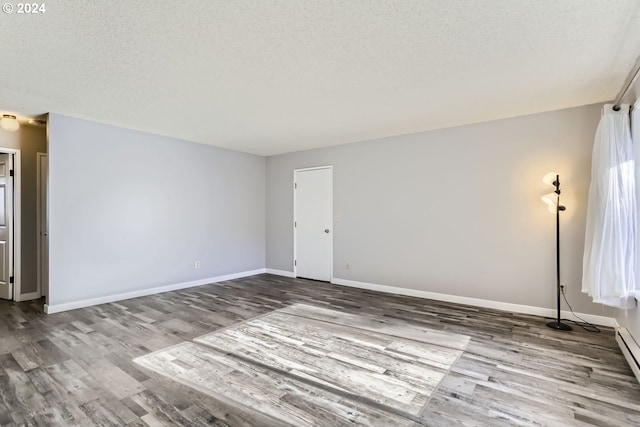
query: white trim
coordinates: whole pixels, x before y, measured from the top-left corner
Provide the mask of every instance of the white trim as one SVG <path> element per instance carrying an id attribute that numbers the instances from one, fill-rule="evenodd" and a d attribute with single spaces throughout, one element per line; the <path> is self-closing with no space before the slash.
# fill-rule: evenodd
<path id="1" fill-rule="evenodd" d="M 43 279 L 42 274 L 42 250 L 43 240 L 42 235 L 43 231 L 41 226 L 42 224 L 42 216 L 46 209 L 46 205 L 41 207 L 41 194 L 42 184 L 41 180 L 42 158 L 44 157 L 48 158 L 47 153 L 37 152 L 36 157 L 36 218 L 37 222 L 36 226 L 37 236 L 37 266 L 36 270 L 37 276 L 37 292 L 38 296 L 30 299 L 40 298 L 42 295 L 42 283 Z M 23 300 L 27 297 L 25 296 L 23 296 Z M 48 195 L 44 197 L 48 199 Z"/>
<path id="2" fill-rule="evenodd" d="M 22 294 L 19 301 L 26 301 L 39 299 L 41 296 L 39 292 L 31 292 L 33 293 Z"/>
<path id="3" fill-rule="evenodd" d="M 344 279 L 334 278 L 331 283 L 339 285 L 408 296 L 462 304 L 524 314 L 555 318 L 557 312 L 555 309 L 524 305 L 496 301 L 467 297 L 437 293 L 419 290 L 382 285 L 356 281 Z M 615 318 L 589 314 L 577 313 L 578 316 L 590 323 L 603 326 L 614 327 L 618 324 Z M 570 312 L 562 311 L 562 317 L 579 321 L 581 320 L 574 317 Z"/>
<path id="4" fill-rule="evenodd" d="M 294 169 L 293 174 L 293 183 L 292 187 L 293 197 L 293 224 L 294 222 L 293 231 L 293 258 L 292 262 L 293 266 L 293 278 L 297 277 L 297 231 L 296 224 L 297 211 L 296 207 L 297 203 L 296 180 L 296 176 L 297 170 Z"/>
<path id="5" fill-rule="evenodd" d="M 13 167 L 14 171 L 14 217 L 13 221 L 14 247 L 14 301 L 24 301 L 22 293 L 22 275 L 21 242 L 22 230 L 21 225 L 22 215 L 21 210 L 22 188 L 22 181 L 21 177 L 22 173 L 21 150 L 17 149 L 13 150 L 14 155 L 15 154 Z M 11 150 L 2 148 L 6 151 Z"/>
<path id="6" fill-rule="evenodd" d="M 199 286 L 251 276 L 265 273 L 266 269 L 263 268 L 254 270 L 236 273 L 175 284 L 123 293 L 76 301 L 51 305 L 44 304 L 44 313 L 51 314 L 81 308 L 113 302 L 150 295 L 189 288 Z"/>
<path id="7" fill-rule="evenodd" d="M 330 249 L 330 281 L 333 281 L 333 265 L 334 239 L 333 237 L 335 229 L 333 206 L 333 165 L 326 165 L 324 166 L 320 166 L 296 169 L 293 170 L 293 219 L 294 223 L 293 232 L 293 278 L 297 277 L 297 230 L 295 226 L 297 219 L 296 200 L 297 202 L 296 191 L 296 172 L 302 172 L 316 170 L 329 169 L 330 173 L 330 198 L 331 226 L 332 227 L 330 235 L 331 240 Z"/>
<path id="8" fill-rule="evenodd" d="M 633 337 L 626 328 L 618 327 L 616 330 L 616 340 L 626 360 L 637 379 L 640 383 L 640 369 L 635 361 L 640 359 L 640 347 Z"/>
<path id="9" fill-rule="evenodd" d="M 285 271 L 283 270 L 271 269 L 267 268 L 265 272 L 268 274 L 276 275 L 291 278 L 295 278 L 296 276 L 294 272 Z"/>
<path id="10" fill-rule="evenodd" d="M 14 212 L 13 219 L 13 267 L 14 285 L 12 291 L 12 299 L 17 302 L 25 300 L 21 294 L 21 261 L 21 209 L 21 150 L 19 149 L 0 147 L 0 153 L 14 154 L 13 163 L 14 176 L 13 185 L 13 208 Z"/>
<path id="11" fill-rule="evenodd" d="M 294 172 L 299 172 L 316 170 L 327 169 L 332 169 L 333 166 L 331 165 L 326 165 L 322 166 L 318 166 L 314 167 L 302 168 L 294 169 Z"/>

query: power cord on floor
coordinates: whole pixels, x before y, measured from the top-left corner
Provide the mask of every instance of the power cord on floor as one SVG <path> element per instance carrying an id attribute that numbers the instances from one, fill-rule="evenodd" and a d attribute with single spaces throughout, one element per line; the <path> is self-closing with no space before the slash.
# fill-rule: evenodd
<path id="1" fill-rule="evenodd" d="M 565 293 L 563 288 L 561 292 L 565 302 L 569 308 L 573 316 L 581 320 L 582 322 L 575 321 L 570 319 L 562 319 L 575 324 L 580 327 L 584 330 L 588 332 L 595 333 L 599 333 L 602 331 L 598 327 L 588 322 L 575 314 L 572 308 L 567 299 Z"/>

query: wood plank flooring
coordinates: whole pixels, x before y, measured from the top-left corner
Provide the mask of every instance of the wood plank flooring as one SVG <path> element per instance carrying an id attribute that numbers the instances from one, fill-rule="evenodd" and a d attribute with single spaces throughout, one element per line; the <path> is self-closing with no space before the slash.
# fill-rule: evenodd
<path id="1" fill-rule="evenodd" d="M 278 425 L 273 420 L 190 388 L 148 371 L 133 362 L 135 358 L 297 303 L 339 311 L 345 314 L 375 316 L 390 324 L 394 323 L 471 336 L 469 344 L 422 411 L 418 425 L 448 426 L 453 425 L 499 426 L 504 425 L 629 426 L 640 425 L 640 387 L 617 347 L 612 330 L 605 328 L 601 334 L 591 334 L 576 328 L 573 332 L 563 333 L 546 328 L 544 319 L 473 307 L 367 291 L 310 281 L 261 275 L 248 278 L 51 315 L 42 314 L 40 304 L 0 302 L 0 426 L 69 426 L 121 426 L 168 425 L 261 426 Z M 345 404 L 320 408 L 327 420 L 323 425 L 341 425 L 333 416 L 350 408 Z M 304 406 L 300 396 L 290 395 L 291 401 Z"/>
<path id="2" fill-rule="evenodd" d="M 180 344 L 133 360 L 160 374 L 210 395 L 215 399 L 233 401 L 233 405 L 244 406 L 247 411 L 258 411 L 277 421 L 298 427 L 325 425 L 327 411 L 331 411 L 338 424 L 361 426 L 384 425 L 408 426 L 410 422 L 425 423 L 419 416 L 432 394 L 468 345 L 469 337 L 455 333 L 440 331 L 362 314 L 357 315 L 303 304 L 294 304 Z M 341 406 L 349 410 L 338 411 Z"/>

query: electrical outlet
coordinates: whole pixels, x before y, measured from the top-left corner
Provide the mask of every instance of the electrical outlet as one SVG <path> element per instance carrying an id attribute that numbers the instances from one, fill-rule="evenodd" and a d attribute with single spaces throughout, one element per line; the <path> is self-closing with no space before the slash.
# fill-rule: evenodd
<path id="1" fill-rule="evenodd" d="M 200 261 L 196 260 L 198 261 L 195 261 L 195 269 L 199 269 L 201 266 L 201 265 Z"/>
<path id="2" fill-rule="evenodd" d="M 560 287 L 561 293 L 564 294 L 565 292 L 565 284 L 561 284 Z"/>

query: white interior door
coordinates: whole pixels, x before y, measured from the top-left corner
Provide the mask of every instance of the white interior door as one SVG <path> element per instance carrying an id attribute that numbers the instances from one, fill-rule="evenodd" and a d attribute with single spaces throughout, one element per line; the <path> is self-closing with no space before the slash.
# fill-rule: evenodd
<path id="1" fill-rule="evenodd" d="M 11 278 L 13 271 L 13 182 L 11 174 L 12 170 L 12 155 L 4 153 L 0 155 L 0 298 L 5 299 L 13 299 L 13 284 Z"/>
<path id="2" fill-rule="evenodd" d="M 312 169 L 296 170 L 294 174 L 295 183 L 294 187 L 295 211 L 294 215 L 295 255 L 294 261 L 296 276 L 306 278 L 325 281 L 331 281 L 332 271 L 332 171 L 330 167 Z"/>
<path id="3" fill-rule="evenodd" d="M 48 252 L 49 249 L 48 240 L 48 157 L 45 153 L 37 153 L 37 170 L 38 176 L 37 180 L 38 192 L 37 206 L 38 224 L 38 234 L 39 238 L 38 247 L 38 268 L 37 272 L 38 288 L 41 296 L 48 296 L 48 269 L 48 263 L 49 259 Z"/>

